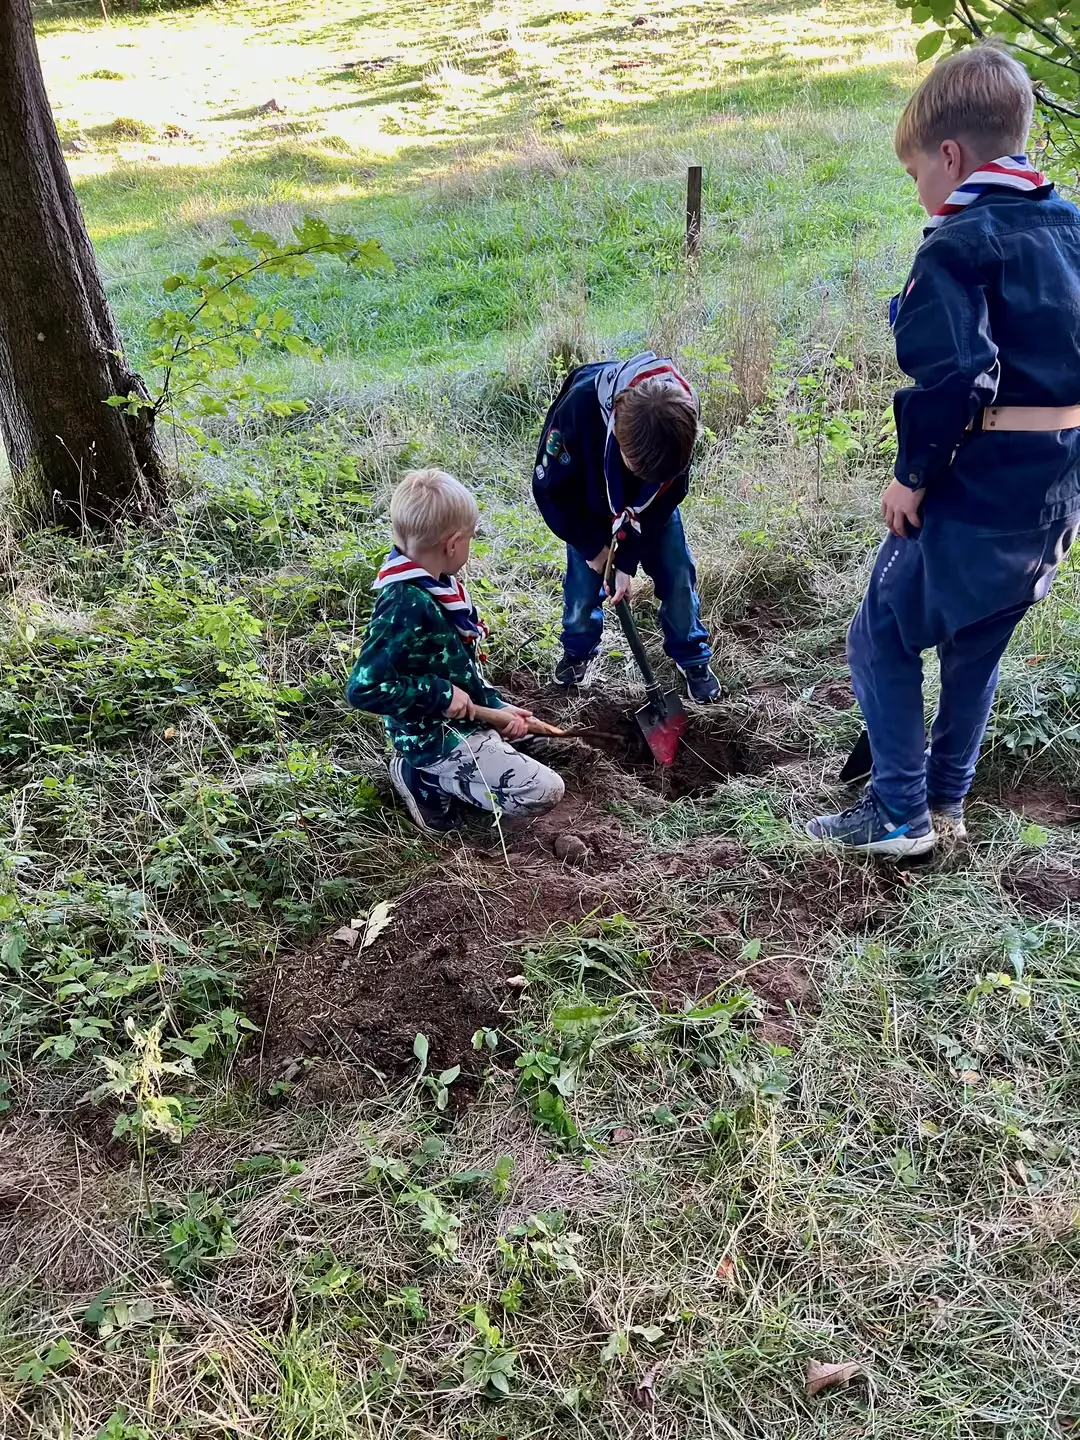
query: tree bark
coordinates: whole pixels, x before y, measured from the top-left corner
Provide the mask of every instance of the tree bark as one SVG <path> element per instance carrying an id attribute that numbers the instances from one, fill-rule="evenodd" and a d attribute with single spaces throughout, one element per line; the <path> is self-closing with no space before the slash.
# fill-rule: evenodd
<path id="1" fill-rule="evenodd" d="M 126 363 L 48 103 L 33 28 L 30 0 L 0 0 L 0 430 L 12 473 L 14 508 L 28 523 L 56 523 L 71 528 L 108 522 L 122 514 L 152 510 L 164 491 L 165 470 L 149 410 L 134 418 L 105 403 L 111 395 L 148 392 Z"/>

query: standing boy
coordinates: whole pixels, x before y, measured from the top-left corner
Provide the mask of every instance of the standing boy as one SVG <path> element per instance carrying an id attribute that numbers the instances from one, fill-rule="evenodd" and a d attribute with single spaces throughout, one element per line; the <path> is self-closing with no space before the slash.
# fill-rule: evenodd
<path id="1" fill-rule="evenodd" d="M 547 525 L 567 546 L 562 638 L 563 654 L 554 674 L 558 684 L 582 684 L 603 633 L 604 578 L 613 544 L 616 568 L 610 593 L 616 602 L 629 596 L 639 564 L 654 582 L 665 649 L 684 677 L 690 698 L 700 702 L 715 701 L 721 687 L 709 667 L 711 656 L 707 631 L 701 623 L 694 562 L 685 539 L 678 507 L 688 492 L 689 468 L 698 429 L 698 401 L 691 387 L 671 362 L 647 351 L 624 362 L 610 361 L 584 365 L 571 372 L 546 417 L 535 462 L 533 494 Z"/>
<path id="2" fill-rule="evenodd" d="M 863 852 L 895 857 L 925 853 L 936 844 L 935 824 L 945 823 L 963 839 L 963 802 L 970 786 L 997 684 L 999 661 L 1020 618 L 1047 590 L 1080 525 L 1080 215 L 1023 155 L 1033 115 L 1032 85 L 1024 68 L 999 48 L 981 44 L 938 63 L 910 100 L 897 129 L 895 146 L 931 219 L 908 279 L 893 311 L 899 365 L 915 382 L 894 397 L 899 457 L 881 508 L 889 529 L 847 641 L 852 681 L 871 738 L 872 778 L 860 802 L 842 814 L 816 818 L 806 827 L 811 837 Z M 934 647 L 940 656 L 941 696 L 926 752 L 921 652 Z"/>
<path id="3" fill-rule="evenodd" d="M 407 473 L 392 495 L 390 517 L 394 543 L 374 583 L 378 597 L 346 694 L 354 707 L 383 716 L 393 752 L 389 778 L 415 823 L 428 833 L 444 833 L 455 827 L 455 800 L 508 816 L 545 813 L 563 798 L 562 777 L 509 743 L 526 736 L 530 712 L 509 704 L 482 678 L 478 648 L 488 632 L 458 575 L 467 561 L 479 516 L 475 498 L 461 483 L 441 470 L 429 469 Z M 476 707 L 487 707 L 489 715 L 479 718 Z"/>

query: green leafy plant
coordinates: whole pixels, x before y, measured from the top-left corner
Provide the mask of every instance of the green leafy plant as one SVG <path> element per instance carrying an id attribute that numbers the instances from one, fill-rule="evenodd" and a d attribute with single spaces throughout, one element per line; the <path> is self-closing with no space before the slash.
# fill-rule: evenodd
<path id="1" fill-rule="evenodd" d="M 952 53 L 989 36 L 1004 43 L 1027 66 L 1035 87 L 1045 152 L 1054 169 L 1064 177 L 1074 180 L 1080 164 L 1080 141 L 1074 123 L 1080 119 L 1080 15 L 1073 0 L 898 0 L 899 8 L 908 11 L 915 25 L 931 23 L 936 27 L 923 34 L 916 46 L 917 59 L 924 62 L 944 51 Z"/>
<path id="2" fill-rule="evenodd" d="M 48 1376 L 62 1369 L 71 1362 L 75 1353 L 72 1343 L 63 1336 L 48 1345 L 43 1354 L 21 1363 L 15 1368 L 15 1379 L 19 1382 L 38 1384 Z"/>
<path id="3" fill-rule="evenodd" d="M 163 1204 L 155 1204 L 150 1207 L 147 1225 L 151 1232 L 160 1235 L 163 1240 L 162 1258 L 169 1271 L 179 1278 L 189 1280 L 234 1254 L 237 1248 L 230 1219 L 219 1202 L 200 1192 L 192 1192 L 186 1197 L 183 1209 L 178 1212 Z"/>
<path id="4" fill-rule="evenodd" d="M 232 221 L 234 245 L 206 253 L 192 271 L 171 273 L 162 284 L 167 295 L 190 298 L 188 306 L 167 306 L 150 321 L 149 334 L 154 346 L 147 361 L 161 376 L 155 396 L 132 391 L 109 400 L 133 417 L 143 414 L 165 419 L 211 453 L 224 454 L 223 443 L 204 428 L 209 421 L 242 420 L 256 414 L 286 418 L 306 409 L 304 401 L 283 396 L 280 382 L 267 375 L 257 376 L 250 367 L 261 355 L 283 352 L 315 361 L 321 359 L 321 349 L 301 333 L 294 315 L 259 292 L 255 283 L 264 279 L 293 280 L 313 275 L 319 258 L 332 258 L 358 269 L 389 268 L 391 263 L 375 240 L 360 240 L 349 232 L 332 230 L 325 221 L 309 215 L 293 229 L 294 241 L 285 243 L 237 218 Z"/>
<path id="5" fill-rule="evenodd" d="M 465 1385 L 493 1398 L 501 1398 L 510 1394 L 517 1358 L 516 1351 L 505 1346 L 500 1329 L 492 1323 L 483 1306 L 477 1304 L 468 1318 L 480 1342 L 467 1348 L 462 1360 L 462 1378 Z"/>

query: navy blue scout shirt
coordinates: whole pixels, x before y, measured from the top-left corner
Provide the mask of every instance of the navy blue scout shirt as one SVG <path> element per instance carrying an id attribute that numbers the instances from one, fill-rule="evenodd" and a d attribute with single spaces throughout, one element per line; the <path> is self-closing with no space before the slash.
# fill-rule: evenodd
<path id="1" fill-rule="evenodd" d="M 899 366 L 916 384 L 897 392 L 894 404 L 898 441 L 896 476 L 908 488 L 928 488 L 924 512 L 1014 533 L 1048 525 L 1080 509 L 1080 429 L 1040 433 L 980 431 L 979 412 L 986 406 L 1062 406 L 1080 404 L 1080 211 L 1048 187 L 1032 194 L 998 191 L 982 195 L 930 234 L 921 245 L 897 310 L 894 329 Z"/>
<path id="2" fill-rule="evenodd" d="M 545 417 L 534 468 L 533 495 L 546 523 L 555 534 L 590 561 L 612 541 L 612 521 L 603 469 L 608 427 L 596 392 L 596 378 L 611 362 L 607 361 L 581 366 L 571 372 Z M 689 491 L 689 466 L 640 513 L 641 535 L 628 525 L 616 549 L 619 570 L 635 575 L 650 536 L 660 532 Z M 623 467 L 623 496 L 629 504 L 636 500 L 640 482 Z"/>

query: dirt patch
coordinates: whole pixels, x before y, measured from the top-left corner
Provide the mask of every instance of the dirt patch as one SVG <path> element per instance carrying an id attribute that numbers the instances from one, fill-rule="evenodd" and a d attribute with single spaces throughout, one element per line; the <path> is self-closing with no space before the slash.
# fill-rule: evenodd
<path id="1" fill-rule="evenodd" d="M 1037 855 L 1006 868 L 1002 873 L 1002 884 L 1006 891 L 1014 896 L 1023 910 L 1041 916 L 1047 916 L 1080 906 L 1080 870 L 1067 861 L 1046 855 Z"/>
<path id="2" fill-rule="evenodd" d="M 478 1074 L 485 1062 L 471 1047 L 475 1030 L 499 1026 L 503 1004 L 515 991 L 507 983 L 518 968 L 513 943 L 542 935 L 559 922 L 576 922 L 594 911 L 615 911 L 603 888 L 583 875 L 549 866 L 461 875 L 450 866 L 406 894 L 393 909 L 391 925 L 370 947 L 359 952 L 331 936 L 284 956 L 256 980 L 246 998 L 245 1012 L 263 1028 L 262 1048 L 248 1060 L 249 1072 L 262 1089 L 283 1076 L 315 1092 L 321 1088 L 320 1063 L 328 1059 L 347 1066 L 353 1091 L 380 1090 L 385 1082 L 415 1073 L 414 1040 L 419 1031 L 429 1040 L 429 1067 L 435 1071 L 460 1064 L 466 1077 Z"/>
<path id="3" fill-rule="evenodd" d="M 1001 790 L 999 794 L 999 803 L 1011 811 L 1037 823 L 1056 826 L 1080 823 L 1080 795 L 1054 782 L 1031 781 Z"/>
<path id="4" fill-rule="evenodd" d="M 754 639 L 783 632 L 801 624 L 805 617 L 775 601 L 762 601 L 750 604 L 743 617 L 728 624 L 726 628 L 733 634 L 741 639 Z"/>
<path id="5" fill-rule="evenodd" d="M 801 961 L 793 957 L 763 958 L 751 963 L 732 959 L 701 950 L 679 952 L 663 962 L 653 971 L 652 984 L 662 997 L 679 1009 L 687 1001 L 697 1001 L 727 986 L 750 989 L 757 998 L 762 1014 L 757 1033 L 771 1043 L 791 1045 L 796 1042 L 796 1013 L 816 1010 L 812 984 Z"/>
<path id="6" fill-rule="evenodd" d="M 612 761 L 622 775 L 631 775 L 637 784 L 668 801 L 707 794 L 732 776 L 761 773 L 784 756 L 722 711 L 688 705 L 688 722 L 672 766 L 659 766 L 649 750 L 634 713 L 643 701 L 627 695 L 618 699 L 555 686 L 538 687 L 526 677 L 514 676 L 506 688 L 515 700 L 534 709 L 538 716 L 576 732 L 574 741 L 551 741 L 544 758 L 562 772 L 594 790 L 598 787 L 611 798 L 611 784 L 604 785 L 596 766 L 597 752 Z"/>
<path id="7" fill-rule="evenodd" d="M 848 679 L 837 679 L 822 683 L 814 688 L 813 697 L 814 701 L 834 710 L 846 711 L 854 707 L 857 701 Z"/>

